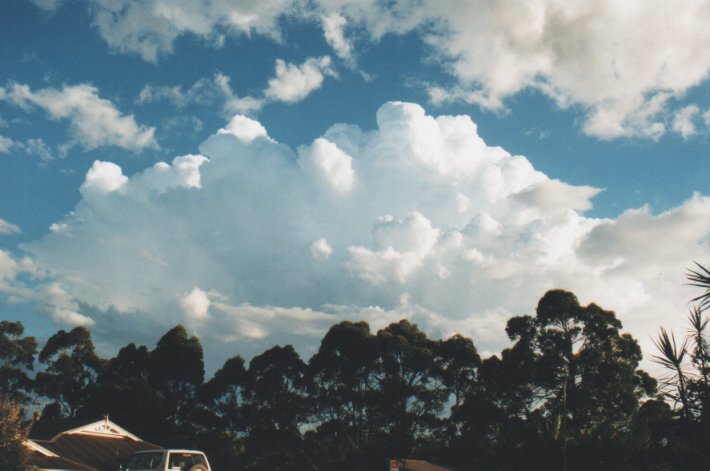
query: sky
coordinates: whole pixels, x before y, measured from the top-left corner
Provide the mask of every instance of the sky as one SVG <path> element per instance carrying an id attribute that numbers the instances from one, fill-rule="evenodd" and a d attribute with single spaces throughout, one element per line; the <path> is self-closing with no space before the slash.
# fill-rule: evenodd
<path id="1" fill-rule="evenodd" d="M 464 333 L 487 355 L 510 345 L 503 328 L 509 316 L 533 313 L 538 300 L 548 289 L 563 288 L 616 313 L 647 354 L 661 325 L 683 334 L 683 323 L 697 290 L 686 285 L 684 275 L 694 262 L 710 265 L 710 79 L 710 2 L 509 0 L 272 0 L 3 0 L 0 11 L 0 318 L 19 321 L 41 342 L 58 330 L 86 326 L 104 357 L 130 342 L 150 345 L 178 322 L 201 339 L 210 371 L 235 354 L 249 358 L 275 345 L 293 344 L 306 360 L 330 326 L 344 320 L 367 320 L 374 331 L 400 319 L 409 319 L 435 339 Z"/>

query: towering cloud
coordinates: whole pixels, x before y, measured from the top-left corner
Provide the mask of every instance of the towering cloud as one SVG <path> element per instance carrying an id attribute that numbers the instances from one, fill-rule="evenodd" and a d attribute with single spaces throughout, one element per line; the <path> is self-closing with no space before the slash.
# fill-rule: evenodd
<path id="1" fill-rule="evenodd" d="M 617 219 L 595 220 L 584 215 L 598 189 L 564 183 L 535 170 L 527 159 L 487 145 L 468 116 L 429 116 L 418 104 L 387 102 L 377 113 L 377 129 L 367 130 L 337 123 L 309 145 L 294 150 L 272 139 L 260 122 L 239 115 L 200 145 L 200 154 L 182 156 L 127 177 L 114 163 L 95 162 L 82 185 L 83 200 L 56 226 L 62 228 L 25 247 L 58 301 L 55 308 L 76 313 L 55 319 L 72 323 L 94 323 L 99 334 L 115 324 L 146 323 L 160 330 L 184 321 L 201 335 L 211 355 L 221 358 L 238 350 L 247 355 L 278 342 L 293 342 L 305 353 L 330 324 L 343 319 L 366 319 L 378 327 L 404 316 L 411 319 L 435 336 L 458 332 L 472 336 L 484 351 L 505 346 L 504 322 L 510 315 L 530 312 L 545 290 L 555 287 L 571 289 L 585 302 L 596 301 L 605 307 L 617 309 L 622 320 L 640 339 L 647 339 L 668 316 L 682 310 L 691 293 L 681 284 L 685 267 L 701 256 L 710 232 L 710 198 L 697 195 L 678 208 L 657 216 L 644 208 L 625 212 Z M 18 269 L 7 256 L 1 275 L 10 283 Z"/>

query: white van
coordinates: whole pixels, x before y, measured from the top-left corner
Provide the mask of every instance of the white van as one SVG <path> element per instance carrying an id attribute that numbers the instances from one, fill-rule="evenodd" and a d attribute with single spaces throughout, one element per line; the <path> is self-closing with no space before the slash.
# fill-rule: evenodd
<path id="1" fill-rule="evenodd" d="M 150 450 L 133 453 L 129 458 L 121 469 L 124 471 L 211 471 L 210 465 L 204 453 L 194 450 L 169 449 L 165 450 Z"/>

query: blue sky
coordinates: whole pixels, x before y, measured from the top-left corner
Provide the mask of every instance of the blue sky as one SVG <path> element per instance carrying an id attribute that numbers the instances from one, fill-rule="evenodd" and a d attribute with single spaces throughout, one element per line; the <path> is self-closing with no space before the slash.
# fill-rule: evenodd
<path id="1" fill-rule="evenodd" d="M 150 344 L 173 324 L 182 323 L 204 340 L 212 366 L 234 352 L 249 356 L 274 344 L 292 343 L 307 357 L 329 325 L 344 319 L 366 319 L 375 329 L 406 316 L 434 336 L 469 334 L 483 351 L 494 352 L 505 346 L 504 322 L 511 315 L 531 311 L 545 290 L 558 286 L 615 311 L 646 349 L 659 326 L 678 327 L 694 291 L 683 285 L 683 272 L 695 260 L 708 264 L 710 209 L 707 160 L 710 111 L 709 2 L 695 1 L 672 7 L 663 2 L 558 2 L 281 0 L 272 2 L 7 0 L 0 4 L 0 307 L 4 318 L 23 320 L 30 334 L 43 338 L 59 329 L 86 324 L 107 356 L 129 340 Z"/>

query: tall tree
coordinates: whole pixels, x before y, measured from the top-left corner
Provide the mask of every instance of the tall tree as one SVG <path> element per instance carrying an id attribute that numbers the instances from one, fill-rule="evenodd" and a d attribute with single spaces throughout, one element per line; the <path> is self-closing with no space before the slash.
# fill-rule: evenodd
<path id="1" fill-rule="evenodd" d="M 245 377 L 243 393 L 244 403 L 243 409 L 248 427 L 248 434 L 246 440 L 246 468 L 256 470 L 278 470 L 305 469 L 306 459 L 300 429 L 306 420 L 308 407 L 306 395 L 306 366 L 291 345 L 283 347 L 277 346 L 252 359 Z"/>
<path id="2" fill-rule="evenodd" d="M 164 430 L 164 411 L 160 406 L 158 392 L 149 382 L 150 353 L 146 347 L 130 343 L 119 350 L 117 356 L 107 361 L 98 378 L 95 387 L 91 389 L 85 400 L 82 414 L 89 418 L 97 417 L 109 413 L 111 418 L 136 434 L 150 441 L 157 441 Z"/>
<path id="3" fill-rule="evenodd" d="M 27 372 L 33 371 L 34 360 L 37 349 L 37 344 L 34 337 L 23 337 L 24 327 L 21 322 L 0 321 L 0 395 L 11 400 L 25 403 L 29 400 L 32 387 L 32 382 Z"/>
<path id="4" fill-rule="evenodd" d="M 530 367 L 530 379 L 536 407 L 528 417 L 528 421 L 537 420 L 539 430 L 556 439 L 560 445 L 560 459 L 564 464 L 568 447 L 573 453 L 569 458 L 576 464 L 569 468 L 595 462 L 599 466 L 619 465 L 619 457 L 610 455 L 611 445 L 628 438 L 627 434 L 631 420 L 638 408 L 639 398 L 655 393 L 655 380 L 637 367 L 642 357 L 639 345 L 630 335 L 620 333 L 621 323 L 612 311 L 607 311 L 594 304 L 582 307 L 574 294 L 561 290 L 550 290 L 539 300 L 535 317 L 525 316 L 510 319 L 507 334 L 525 351 L 530 355 L 526 361 Z"/>
<path id="5" fill-rule="evenodd" d="M 453 407 L 460 407 L 464 397 L 475 387 L 477 371 L 481 364 L 481 359 L 471 339 L 465 337 L 459 334 L 457 334 L 445 340 L 439 341 L 438 348 L 440 366 L 439 366 L 444 383 L 450 389 L 454 402 Z"/>
<path id="6" fill-rule="evenodd" d="M 244 361 L 239 355 L 226 360 L 224 364 L 203 387 L 199 395 L 201 400 L 218 419 L 222 428 L 231 435 L 237 438 L 245 429 L 244 421 L 242 417 L 243 390 L 246 373 Z"/>
<path id="7" fill-rule="evenodd" d="M 686 276 L 691 285 L 706 289 L 704 293 L 693 299 L 696 303 L 691 309 L 687 319 L 688 329 L 682 341 L 676 342 L 674 333 L 669 333 L 662 327 L 655 343 L 659 353 L 652 358 L 670 372 L 662 379 L 664 387 L 663 391 L 666 396 L 674 401 L 674 405 L 681 404 L 679 411 L 685 421 L 701 422 L 710 431 L 710 344 L 708 340 L 708 331 L 710 319 L 705 312 L 710 305 L 710 272 L 703 266 L 696 263 L 698 269 L 689 271 Z"/>
<path id="8" fill-rule="evenodd" d="M 39 361 L 47 366 L 45 370 L 37 373 L 35 381 L 38 392 L 44 396 L 53 400 L 61 415 L 68 417 L 74 417 L 83 404 L 90 391 L 95 385 L 104 362 L 96 355 L 90 333 L 85 327 L 77 327 L 68 332 L 61 330 L 49 338 L 39 355 Z"/>
<path id="9" fill-rule="evenodd" d="M 695 378 L 688 385 L 688 391 L 690 398 L 690 402 L 694 404 L 695 411 L 700 421 L 710 429 L 710 344 L 708 341 L 708 327 L 710 324 L 710 319 L 700 307 L 694 306 L 690 313 L 688 320 L 689 327 L 688 338 L 692 347 L 689 351 L 692 364 L 696 372 Z"/>
<path id="10" fill-rule="evenodd" d="M 361 456 L 368 444 L 373 432 L 371 418 L 375 383 L 375 376 L 378 357 L 377 339 L 370 331 L 369 325 L 365 322 L 353 322 L 345 321 L 331 327 L 322 340 L 319 350 L 310 360 L 308 369 L 313 421 L 316 431 L 308 437 L 317 448 L 322 468 L 361 469 L 365 466 Z"/>
<path id="11" fill-rule="evenodd" d="M 196 403 L 197 394 L 204 381 L 203 347 L 196 336 L 189 337 L 186 330 L 182 325 L 177 325 L 166 333 L 158 342 L 156 347 L 150 354 L 148 374 L 149 384 L 157 391 L 164 414 L 168 424 L 177 430 L 186 426 Z"/>
<path id="12" fill-rule="evenodd" d="M 403 454 L 411 453 L 417 445 L 429 441 L 440 425 L 440 415 L 450 394 L 444 383 L 443 377 L 437 355 L 437 344 L 426 336 L 415 324 L 403 320 L 392 324 L 377 332 L 380 357 L 377 370 L 378 390 L 377 414 L 373 419 L 387 435 L 392 452 Z"/>
<path id="13" fill-rule="evenodd" d="M 243 404 L 243 391 L 246 372 L 243 360 L 239 355 L 226 360 L 224 364 L 209 381 L 204 384 L 198 395 L 200 401 L 200 405 L 193 416 L 193 421 L 196 431 L 200 433 L 203 449 L 210 455 L 210 461 L 215 469 L 219 469 L 240 466 L 243 456 L 243 445 L 247 427 L 244 417 Z"/>
<path id="14" fill-rule="evenodd" d="M 669 334 L 664 328 L 661 328 L 658 338 L 653 341 L 659 353 L 659 354 L 652 357 L 654 361 L 670 371 L 670 375 L 661 378 L 661 383 L 663 387 L 662 392 L 665 397 L 672 400 L 675 406 L 681 404 L 681 413 L 686 421 L 688 420 L 690 412 L 687 391 L 687 381 L 685 368 L 688 346 L 688 342 L 686 338 L 681 345 L 678 344 L 673 333 Z"/>

